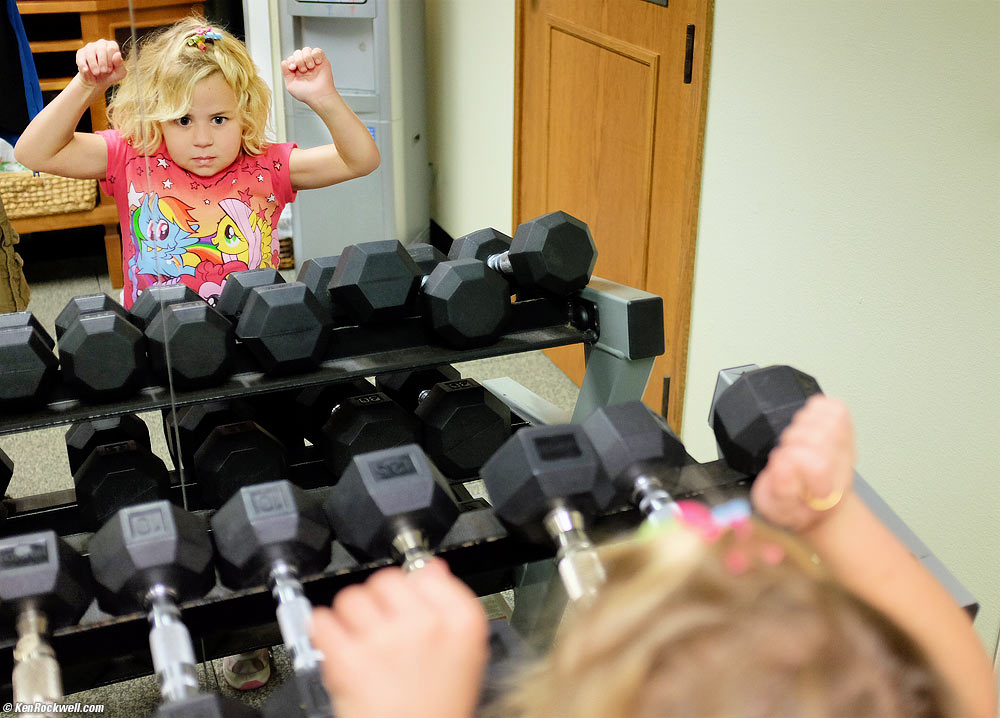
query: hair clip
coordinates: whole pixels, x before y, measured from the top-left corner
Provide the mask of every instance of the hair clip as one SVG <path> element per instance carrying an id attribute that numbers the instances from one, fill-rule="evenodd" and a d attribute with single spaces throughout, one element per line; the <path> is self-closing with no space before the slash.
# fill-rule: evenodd
<path id="1" fill-rule="evenodd" d="M 765 542 L 751 549 L 747 545 L 753 534 L 750 503 L 745 499 L 737 498 L 712 507 L 696 501 L 686 500 L 679 501 L 672 507 L 671 518 L 665 521 L 661 515 L 656 521 L 652 516 L 645 520 L 637 533 L 640 538 L 647 539 L 676 532 L 685 528 L 699 536 L 706 544 L 712 544 L 729 532 L 737 539 L 726 551 L 722 558 L 725 569 L 734 576 L 741 575 L 750 569 L 757 560 L 768 565 L 776 565 L 782 562 L 786 551 L 777 543 Z"/>
<path id="2" fill-rule="evenodd" d="M 213 42 L 222 39 L 222 35 L 210 27 L 199 27 L 192 32 L 187 38 L 186 42 L 188 46 L 196 46 L 203 52 L 207 50 L 206 42 Z"/>
<path id="3" fill-rule="evenodd" d="M 750 508 L 749 502 L 744 499 L 733 499 L 713 507 L 697 501 L 682 500 L 675 503 L 672 510 L 672 520 L 664 521 L 661 515 L 654 521 L 652 516 L 644 522 L 639 535 L 651 537 L 665 531 L 674 531 L 678 526 L 683 526 L 696 532 L 704 541 L 713 542 L 729 529 L 741 534 L 749 530 Z"/>

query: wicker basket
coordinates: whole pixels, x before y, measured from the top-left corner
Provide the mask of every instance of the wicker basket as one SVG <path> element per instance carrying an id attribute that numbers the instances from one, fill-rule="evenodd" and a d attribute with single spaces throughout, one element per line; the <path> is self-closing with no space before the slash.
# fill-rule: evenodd
<path id="1" fill-rule="evenodd" d="M 291 269 L 295 267 L 295 261 L 293 253 L 293 244 L 291 238 L 283 237 L 279 239 L 279 269 Z"/>
<path id="2" fill-rule="evenodd" d="M 68 178 L 42 173 L 37 174 L 30 172 L 0 172 L 0 193 L 9 218 L 14 219 L 89 210 L 96 206 L 97 194 L 97 181 L 93 179 L 84 180 Z"/>

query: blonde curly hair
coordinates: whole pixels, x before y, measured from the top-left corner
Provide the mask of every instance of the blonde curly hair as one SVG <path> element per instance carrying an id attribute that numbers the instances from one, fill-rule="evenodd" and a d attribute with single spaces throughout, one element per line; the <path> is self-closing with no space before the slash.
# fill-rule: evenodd
<path id="1" fill-rule="evenodd" d="M 205 17 L 196 14 L 143 38 L 126 59 L 127 75 L 117 88 L 108 106 L 109 121 L 133 146 L 137 152 L 147 154 L 157 150 L 163 139 L 160 123 L 183 117 L 190 110 L 195 84 L 215 72 L 220 72 L 236 95 L 242 134 L 242 150 L 251 155 L 261 154 L 268 146 L 266 135 L 271 99 L 270 90 L 260 76 L 244 44 L 226 30 L 210 24 Z M 198 30 L 209 26 L 223 37 L 204 42 L 204 51 L 186 41 Z"/>
<path id="2" fill-rule="evenodd" d="M 507 718 L 591 718 L 689 716 L 832 718 L 926 718 L 955 715 L 946 687 L 913 641 L 886 617 L 839 586 L 795 539 L 753 520 L 750 536 L 732 530 L 710 543 L 686 529 L 647 540 L 633 540 L 606 547 L 603 552 L 608 579 L 592 606 L 568 614 L 548 655 L 512 681 L 510 693 L 486 713 Z M 735 570 L 729 559 L 738 551 L 742 568 Z M 753 560 L 777 552 L 780 560 Z"/>

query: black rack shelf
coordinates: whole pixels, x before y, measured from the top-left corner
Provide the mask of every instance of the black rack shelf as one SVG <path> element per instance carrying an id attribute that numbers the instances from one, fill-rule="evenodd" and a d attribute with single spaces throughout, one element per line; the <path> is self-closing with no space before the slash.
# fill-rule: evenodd
<path id="1" fill-rule="evenodd" d="M 233 375 L 223 384 L 209 388 L 174 393 L 152 381 L 129 399 L 91 404 L 74 397 L 59 381 L 41 406 L 21 413 L 0 412 L 0 435 L 62 425 L 77 421 L 277 392 L 437 364 L 449 364 L 574 344 L 597 345 L 600 338 L 597 294 L 562 299 L 525 298 L 514 303 L 508 330 L 492 345 L 460 350 L 440 346 L 419 317 L 365 327 L 335 327 L 325 359 L 314 371 L 280 376 L 265 375 L 244 346 L 238 344 Z M 95 599 L 80 624 L 55 631 L 51 641 L 60 663 L 66 694 L 153 673 L 146 615 L 138 613 L 115 617 L 101 612 Z M 473 499 L 464 485 L 452 484 L 462 512 L 438 552 L 456 574 L 481 596 L 514 587 L 516 569 L 528 562 L 552 558 L 555 547 L 534 545 L 508 533 L 485 501 Z M 217 585 L 205 598 L 181 604 L 184 619 L 203 661 L 280 643 L 273 599 L 265 586 L 235 592 Z M 3 500 L 8 516 L 0 525 L 0 537 L 52 529 L 85 555 L 91 536 L 83 522 L 72 488 L 40 495 Z M 339 589 L 364 580 L 389 560 L 362 561 L 334 541 L 332 561 L 323 572 L 302 579 L 306 594 L 314 604 L 329 604 Z M 324 466 L 317 448 L 303 444 L 289 447 L 289 480 L 306 490 L 324 495 L 335 480 Z M 691 470 L 693 494 L 738 484 L 745 479 L 718 462 L 684 469 Z M 0 626 L 0 701 L 10 700 L 14 641 L 12 624 Z M 623 509 L 597 519 L 591 529 L 595 538 L 633 528 L 640 518 L 635 510 Z M 198 503 L 197 483 L 186 481 L 183 487 L 174 471 L 171 500 L 208 518 L 212 512 Z M 633 301 L 634 290 L 603 281 L 594 290 L 620 301 Z M 516 417 L 516 426 L 527 423 Z"/>
<path id="2" fill-rule="evenodd" d="M 509 330 L 496 342 L 487 346 L 457 350 L 434 344 L 421 319 L 413 318 L 365 327 L 349 326 L 335 329 L 325 360 L 313 371 L 280 376 L 264 375 L 244 347 L 237 346 L 235 373 L 224 383 L 210 388 L 174 393 L 172 398 L 168 387 L 151 383 L 129 399 L 105 403 L 86 403 L 75 397 L 61 383 L 55 387 L 44 406 L 19 413 L 0 414 L 0 435 L 56 426 L 77 421 L 200 403 L 226 398 L 285 390 L 431 365 L 462 362 L 578 343 L 591 344 L 597 340 L 597 333 L 591 326 L 573 324 L 574 307 L 585 301 L 576 298 L 569 300 L 534 299 L 515 303 Z"/>
<path id="3" fill-rule="evenodd" d="M 78 625 L 55 631 L 51 641 L 61 667 L 66 694 L 153 673 L 148 646 L 149 626 L 144 612 L 114 617 L 100 611 L 95 601 Z M 488 595 L 514 587 L 514 569 L 523 564 L 554 557 L 554 547 L 531 544 L 508 532 L 488 507 L 483 508 L 469 501 L 436 553 L 479 595 Z M 233 592 L 218 585 L 204 598 L 180 604 L 184 621 L 202 651 L 199 660 L 209 660 L 280 643 L 273 598 L 265 586 Z M 315 605 L 328 605 L 341 588 L 364 581 L 373 571 L 392 563 L 389 559 L 365 561 L 355 557 L 335 541 L 331 561 L 323 572 L 301 579 L 307 596 Z M 677 498 L 704 496 L 719 498 L 745 493 L 750 480 L 721 461 L 685 466 L 678 483 L 686 488 Z M 587 531 L 597 540 L 633 529 L 642 518 L 634 508 L 623 508 L 591 521 Z M 0 703 L 10 699 L 14 640 L 8 626 L 0 626 Z M 81 533 L 64 537 L 76 548 L 85 554 L 91 534 Z M 324 496 L 330 487 L 320 486 L 306 490 Z M 197 510 L 198 514 L 208 517 L 211 511 Z"/>

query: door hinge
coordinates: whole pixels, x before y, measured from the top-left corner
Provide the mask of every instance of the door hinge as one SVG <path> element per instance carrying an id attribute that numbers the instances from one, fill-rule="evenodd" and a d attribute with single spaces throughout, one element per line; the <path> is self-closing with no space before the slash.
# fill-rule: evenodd
<path id="1" fill-rule="evenodd" d="M 661 414 L 665 419 L 668 415 L 668 409 L 670 393 L 670 387 L 671 379 L 669 375 L 663 377 L 663 388 L 661 400 Z"/>
<path id="2" fill-rule="evenodd" d="M 695 33 L 695 25 L 687 25 L 686 34 L 686 45 L 684 67 L 684 84 L 690 84 L 692 81 L 693 57 Z"/>

